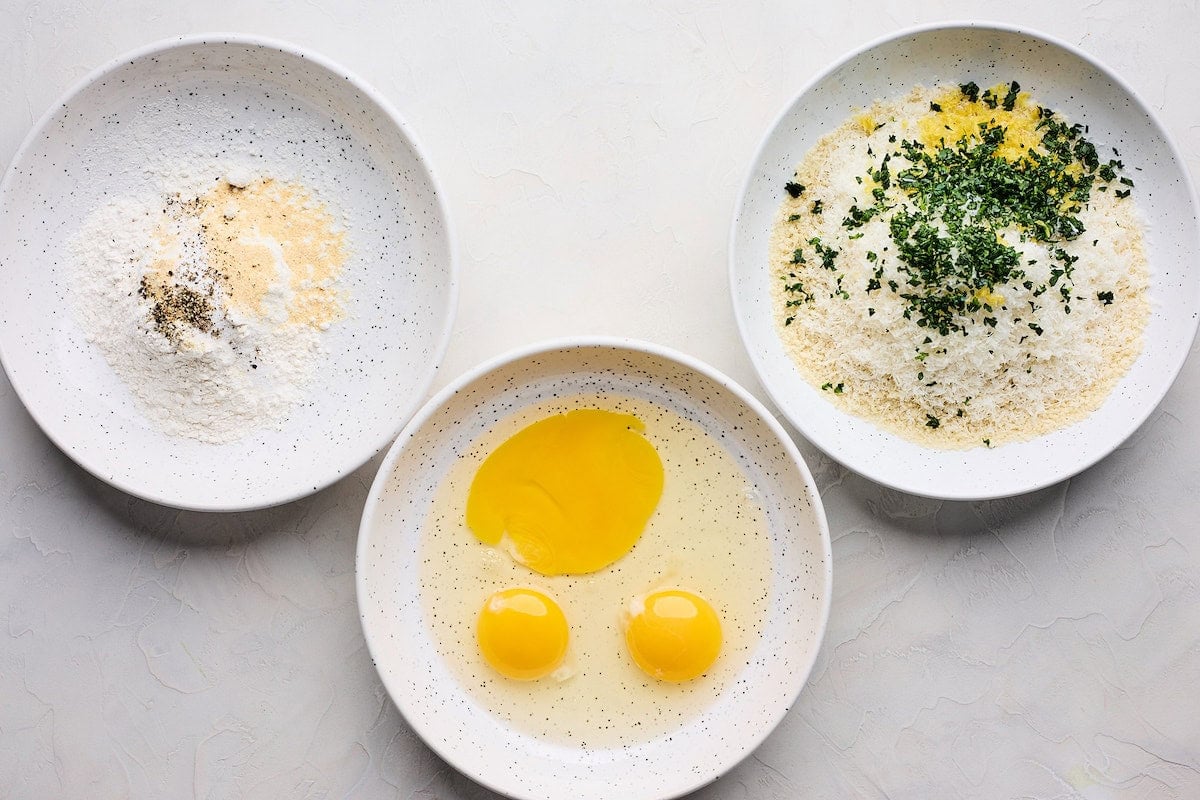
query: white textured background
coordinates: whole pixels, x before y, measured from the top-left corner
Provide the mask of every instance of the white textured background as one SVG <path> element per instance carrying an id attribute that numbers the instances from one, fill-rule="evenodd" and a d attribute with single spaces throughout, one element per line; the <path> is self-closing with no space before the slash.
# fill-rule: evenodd
<path id="1" fill-rule="evenodd" d="M 763 396 L 734 330 L 726 281 L 726 237 L 737 188 L 759 138 L 788 98 L 833 58 L 879 35 L 921 21 L 976 17 L 1026 25 L 1078 44 L 1123 75 L 1160 114 L 1194 171 L 1200 163 L 1200 12 L 1195 1 L 1135 0 L 969 2 L 585 3 L 350 2 L 244 3 L 136 1 L 93 3 L 0 1 L 0 163 L 7 163 L 36 118 L 81 75 L 122 52 L 165 36 L 219 30 L 257 33 L 294 41 L 335 59 L 380 89 L 415 128 L 444 183 L 462 251 L 462 293 L 455 335 L 437 386 L 486 357 L 543 337 L 583 333 L 631 335 L 682 349 L 715 365 Z M 834 537 L 835 594 L 829 632 L 809 686 L 774 736 L 731 774 L 695 796 L 706 798 L 1198 798 L 1200 791 L 1200 368 L 1194 356 L 1159 410 L 1118 452 L 1078 478 L 1032 495 L 986 504 L 941 503 L 897 494 L 865 481 L 801 444 L 823 492 Z M 408 731 L 380 687 L 366 653 L 354 604 L 353 557 L 357 525 L 374 464 L 308 500 L 266 512 L 227 516 L 180 513 L 131 499 L 86 475 L 44 439 L 0 376 L 0 797 L 490 798 L 439 760 Z"/>

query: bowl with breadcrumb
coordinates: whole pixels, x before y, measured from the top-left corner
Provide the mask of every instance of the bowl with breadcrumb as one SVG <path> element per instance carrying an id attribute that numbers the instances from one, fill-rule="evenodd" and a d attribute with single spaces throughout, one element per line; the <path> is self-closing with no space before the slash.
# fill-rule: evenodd
<path id="1" fill-rule="evenodd" d="M 848 467 L 901 491 L 947 499 L 984 499 L 1031 491 L 1074 475 L 1107 455 L 1144 422 L 1170 387 L 1194 339 L 1200 296 L 1195 193 L 1177 149 L 1151 111 L 1117 75 L 1075 47 L 1027 30 L 984 23 L 942 24 L 903 31 L 854 51 L 818 77 L 785 108 L 760 145 L 739 199 L 731 231 L 730 270 L 732 297 L 741 335 L 764 386 L 786 418 L 807 438 Z"/>

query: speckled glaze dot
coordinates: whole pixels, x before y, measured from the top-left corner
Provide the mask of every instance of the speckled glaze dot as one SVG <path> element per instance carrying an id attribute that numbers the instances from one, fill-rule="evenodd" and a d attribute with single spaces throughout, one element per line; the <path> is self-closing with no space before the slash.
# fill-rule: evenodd
<path id="1" fill-rule="evenodd" d="M 124 490 L 161 503 L 204 510 L 237 510 L 280 503 L 315 491 L 359 466 L 385 446 L 420 403 L 448 341 L 456 297 L 454 253 L 445 212 L 435 181 L 404 122 L 369 87 L 323 59 L 280 43 L 249 37 L 189 37 L 152 45 L 99 68 L 46 114 L 20 149 L 0 188 L 0 353 L 14 387 L 42 429 L 82 466 Z M 139 412 L 130 393 L 80 331 L 71 314 L 71 268 L 64 246 L 89 212 L 113 198 L 153 190 L 184 160 L 211 159 L 215 182 L 229 165 L 281 180 L 302 183 L 341 215 L 349 256 L 342 279 L 346 294 L 345 318 L 327 331 L 316 377 L 281 429 L 264 428 L 231 445 L 217 445 L 160 434 Z"/>
<path id="2" fill-rule="evenodd" d="M 902 31 L 851 54 L 820 75 L 786 107 L 759 147 L 736 210 L 730 252 L 731 289 L 741 334 L 762 383 L 784 415 L 811 441 L 843 464 L 883 484 L 910 493 L 955 500 L 987 499 L 1032 491 L 1076 474 L 1114 450 L 1148 417 L 1174 381 L 1195 337 L 1200 306 L 1200 231 L 1194 191 L 1179 152 L 1151 111 L 1118 76 L 1072 46 L 1029 31 L 981 23 L 969 25 L 935 25 Z M 1090 137 L 1118 150 L 1126 172 L 1136 181 L 1139 207 L 1147 222 L 1146 249 L 1150 264 L 1150 319 L 1145 330 L 1143 351 L 1101 407 L 1082 421 L 1029 441 L 965 451 L 934 450 L 908 441 L 834 407 L 800 376 L 775 332 L 768 239 L 787 177 L 819 138 L 857 110 L 869 107 L 875 100 L 898 96 L 918 85 L 959 84 L 973 80 L 983 87 L 1014 79 L 1047 106 L 1088 125 Z"/>
<path id="3" fill-rule="evenodd" d="M 365 509 L 358 549 L 359 602 L 368 643 L 386 687 L 410 724 L 445 758 L 472 777 L 513 797 L 610 797 L 614 784 L 628 797 L 671 797 L 707 782 L 734 764 L 765 736 L 793 702 L 814 660 L 827 617 L 830 573 L 828 532 L 811 477 L 789 439 L 758 403 L 724 377 L 677 353 L 623 340 L 589 340 L 547 344 L 514 354 L 459 379 L 421 410 L 385 458 Z M 582 405 L 638 415 L 663 459 L 666 475 L 663 501 L 638 545 L 610 568 L 584 576 L 539 577 L 474 538 L 461 522 L 461 503 L 474 468 L 497 443 L 529 422 Z M 571 624 L 574 676 L 561 683 L 503 684 L 478 661 L 469 622 L 482 598 L 518 578 L 555 596 Z M 658 684 L 636 668 L 625 651 L 619 614 L 634 594 L 667 584 L 697 590 L 721 612 L 727 643 L 710 673 L 692 683 Z M 587 708 L 582 717 L 562 712 L 570 702 Z M 611 599 L 597 601 L 609 582 Z"/>

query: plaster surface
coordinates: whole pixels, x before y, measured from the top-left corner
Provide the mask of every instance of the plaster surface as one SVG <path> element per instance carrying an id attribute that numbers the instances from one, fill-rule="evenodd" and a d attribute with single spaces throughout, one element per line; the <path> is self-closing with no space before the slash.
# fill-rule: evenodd
<path id="1" fill-rule="evenodd" d="M 112 56 L 163 37 L 207 31 L 246 31 L 294 41 L 336 60 L 378 88 L 413 126 L 443 181 L 461 251 L 461 297 L 453 340 L 433 390 L 477 363 L 518 345 L 570 334 L 627 335 L 674 347 L 709 362 L 765 399 L 734 327 L 726 270 L 727 232 L 738 188 L 759 139 L 785 102 L 830 61 L 869 40 L 917 22 L 977 17 L 1027 26 L 1075 43 L 1117 71 L 1155 108 L 1194 172 L 1200 163 L 1200 13 L 1195 2 L 1116 0 L 1049 2 L 642 3 L 331 2 L 175 3 L 147 0 L 13 2 L 0 2 L 0 163 L 7 163 L 34 122 L 69 85 Z M 1159 409 L 1115 454 L 1073 479 L 1030 495 L 992 502 L 950 503 L 903 495 L 858 478 L 796 436 L 822 492 L 833 536 L 834 594 L 829 630 L 809 684 L 782 724 L 756 752 L 695 798 L 1037 798 L 1135 800 L 1200 797 L 1200 429 L 1200 364 L 1194 354 Z M 0 376 L 0 797 L 488 798 L 493 796 L 442 762 L 413 735 L 382 690 L 364 645 L 354 598 L 354 550 L 359 516 L 378 460 L 315 496 L 273 510 L 228 516 L 180 512 L 132 499 L 80 470 L 44 437 Z"/>

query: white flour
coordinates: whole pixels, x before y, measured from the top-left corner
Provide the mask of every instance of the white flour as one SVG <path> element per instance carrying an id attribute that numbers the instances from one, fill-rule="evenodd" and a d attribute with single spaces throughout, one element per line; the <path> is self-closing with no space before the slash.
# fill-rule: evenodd
<path id="1" fill-rule="evenodd" d="M 168 198 L 176 194 L 185 201 L 210 188 L 224 171 L 209 161 L 202 164 L 177 164 L 174 176 L 164 176 L 164 191 L 114 199 L 91 213 L 67 247 L 75 277 L 72 288 L 76 313 L 87 339 L 96 345 L 132 394 L 140 410 L 164 433 L 215 443 L 233 442 L 262 427 L 279 428 L 312 379 L 320 350 L 320 331 L 309 325 L 291 323 L 270 312 L 261 318 L 225 308 L 225 286 L 205 270 L 187 266 L 205 263 L 198 217 L 168 211 Z M 144 290 L 143 279 L 162 258 L 177 261 L 173 289 L 204 300 L 210 326 L 177 324 L 164 335 L 164 326 L 155 322 L 155 306 Z M 249 181 L 231 171 L 229 183 Z"/>

